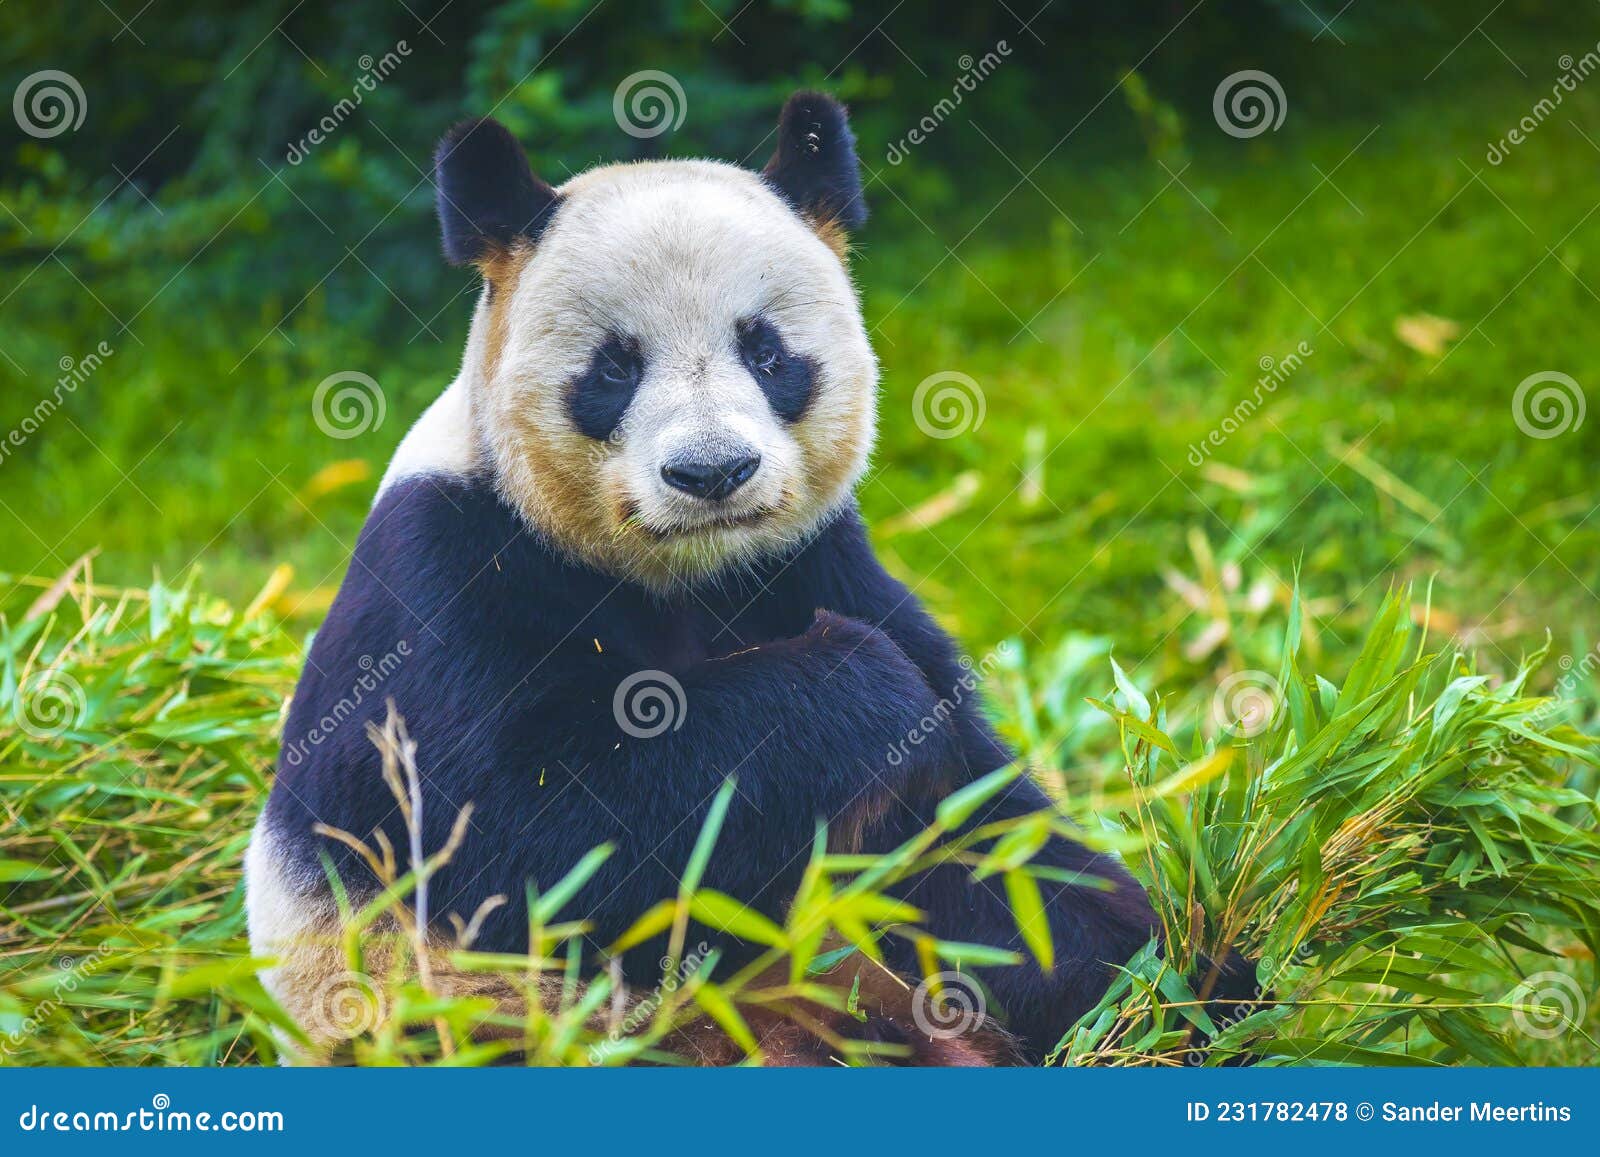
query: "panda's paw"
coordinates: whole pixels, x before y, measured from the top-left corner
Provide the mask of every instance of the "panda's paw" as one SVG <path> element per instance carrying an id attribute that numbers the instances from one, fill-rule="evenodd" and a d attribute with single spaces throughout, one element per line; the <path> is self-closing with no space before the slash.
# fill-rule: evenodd
<path id="1" fill-rule="evenodd" d="M 1195 979 L 1196 991 L 1204 997 L 1207 1012 L 1213 1023 L 1221 1029 L 1238 1022 L 1258 1009 L 1268 993 L 1258 979 L 1257 964 L 1235 950 L 1230 949 L 1226 957 L 1219 961 L 1204 956 L 1198 962 Z M 1194 1057 L 1202 1057 L 1211 1044 L 1211 1037 L 1199 1033 L 1191 1042 L 1191 1051 Z M 1224 1068 L 1253 1064 L 1253 1058 L 1246 1052 L 1223 1060 Z"/>
<path id="2" fill-rule="evenodd" d="M 823 645 L 860 644 L 868 641 L 875 635 L 882 635 L 881 631 L 862 621 L 824 608 L 817 608 L 814 613 L 812 622 L 801 638 Z"/>
<path id="3" fill-rule="evenodd" d="M 866 622 L 820 608 L 800 641 L 809 648 L 826 651 L 851 668 L 885 694 L 893 694 L 897 699 L 915 702 L 920 712 L 933 705 L 935 697 L 920 669 L 886 632 Z"/>

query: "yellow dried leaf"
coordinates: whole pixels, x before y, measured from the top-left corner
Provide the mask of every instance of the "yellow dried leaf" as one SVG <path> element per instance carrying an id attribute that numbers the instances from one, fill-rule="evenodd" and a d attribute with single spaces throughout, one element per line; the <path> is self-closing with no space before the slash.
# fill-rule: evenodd
<path id="1" fill-rule="evenodd" d="M 1426 313 L 1399 316 L 1394 323 L 1394 333 L 1399 340 L 1410 348 L 1429 357 L 1442 357 L 1448 344 L 1460 335 L 1460 325 L 1454 321 Z"/>
<path id="2" fill-rule="evenodd" d="M 319 470 L 308 480 L 301 492 L 302 500 L 309 502 L 346 487 L 367 481 L 371 475 L 371 466 L 365 459 L 346 459 L 330 463 Z"/>

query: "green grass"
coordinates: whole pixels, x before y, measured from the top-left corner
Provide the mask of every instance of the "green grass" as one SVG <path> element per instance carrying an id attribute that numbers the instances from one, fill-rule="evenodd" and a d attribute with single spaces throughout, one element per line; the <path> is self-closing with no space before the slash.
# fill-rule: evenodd
<path id="1" fill-rule="evenodd" d="M 1489 90 L 1388 115 L 1370 138 L 1371 121 L 1328 130 L 1301 144 L 1205 146 L 1178 184 L 1170 187 L 1122 234 L 1117 233 L 1166 180 L 1095 173 L 1054 193 L 1085 234 L 1050 216 L 1047 239 L 1031 236 L 962 253 L 900 307 L 898 290 L 871 295 L 887 369 L 884 471 L 865 489 L 866 506 L 881 521 L 947 487 L 957 471 L 974 470 L 980 485 L 968 509 L 921 533 L 887 540 L 941 611 L 979 641 L 1010 630 L 1051 640 L 1067 629 L 1109 633 L 1136 658 L 1172 658 L 1205 627 L 1205 615 L 1151 619 L 1169 568 L 1197 577 L 1206 548 L 1282 600 L 1298 565 L 1339 639 L 1359 635 L 1363 598 L 1393 579 L 1438 575 L 1434 603 L 1504 664 L 1547 627 L 1579 647 L 1593 641 L 1600 554 L 1591 468 L 1599 444 L 1593 422 L 1548 442 L 1522 436 L 1511 417 L 1516 384 L 1541 369 L 1582 374 L 1588 354 L 1570 319 L 1593 310 L 1599 220 L 1583 177 L 1595 158 L 1571 125 L 1554 122 L 1498 170 L 1482 164 L 1482 126 L 1518 103 L 1514 88 Z M 961 369 L 984 386 L 989 415 L 977 435 L 932 445 L 904 420 L 916 382 L 938 369 Z M 1315 351 L 1200 469 L 1188 452 L 1256 387 L 1259 358 L 1285 359 L 1303 340 Z M 1434 358 L 1397 338 L 1397 320 L 1424 313 L 1456 320 L 1463 336 Z M 1030 462 L 1026 431 L 1039 430 L 1044 486 L 1031 506 L 1016 488 Z M 938 241 L 925 237 L 928 265 L 942 253 Z M 1025 186 L 1009 205 L 1038 198 Z M 939 223 L 941 238 L 966 231 Z"/>
<path id="2" fill-rule="evenodd" d="M 583 926 L 562 910 L 563 882 L 543 880 L 532 933 L 538 971 L 573 977 L 569 1004 L 507 1025 L 537 1063 L 584 1064 L 663 1058 L 661 1036 L 689 1017 L 708 1014 L 744 1040 L 746 1014 L 780 992 L 758 974 L 777 962 L 805 989 L 828 932 L 867 956 L 889 935 L 918 940 L 928 973 L 986 959 L 977 947 L 935 943 L 920 932 L 917 912 L 882 895 L 885 887 L 951 855 L 980 875 L 1001 875 L 1020 915 L 1038 901 L 1027 858 L 1048 830 L 1079 830 L 1121 853 L 1152 894 L 1172 949 L 1168 961 L 1141 952 L 1100 1007 L 1063 1031 L 1055 1063 L 1218 1064 L 1244 1051 L 1264 1063 L 1592 1063 L 1600 1028 L 1600 1006 L 1588 1007 L 1600 934 L 1600 757 L 1595 740 L 1571 726 L 1577 705 L 1527 694 L 1528 670 L 1498 684 L 1449 647 L 1431 655 L 1402 595 L 1374 602 L 1375 622 L 1356 661 L 1332 681 L 1310 659 L 1296 603 L 1271 658 L 1250 652 L 1266 712 L 1140 685 L 1089 646 L 1031 660 L 1010 647 L 988 668 L 1006 729 L 1064 811 L 980 830 L 950 853 L 933 850 L 933 832 L 880 859 L 818 854 L 781 928 L 696 885 L 708 857 L 717 855 L 715 805 L 677 893 L 640 917 L 641 936 L 676 928 L 672 957 L 681 958 L 690 914 L 770 947 L 765 958 L 736 974 L 704 959 L 631 1034 L 614 1041 L 588 1017 L 607 1003 L 610 980 L 576 952 Z M 297 665 L 294 643 L 277 627 L 186 589 L 91 593 L 78 584 L 4 606 L 0 686 L 15 709 L 0 720 L 0 798 L 8 829 L 0 882 L 0 1053 L 11 1064 L 243 1064 L 275 1057 L 273 1030 L 295 1031 L 257 983 L 244 938 L 239 864 Z M 472 1029 L 497 1015 L 482 999 L 440 997 L 421 980 L 367 964 L 370 943 L 349 941 L 350 967 L 362 980 L 339 1008 L 353 1016 L 349 1058 L 362 1063 L 487 1063 L 509 1046 L 472 1042 Z M 1230 942 L 1257 957 L 1271 992 L 1241 1021 L 1216 1025 L 1183 978 Z M 946 800 L 940 819 L 952 828 L 1021 764 Z M 530 963 L 460 952 L 454 965 L 528 981 Z M 408 875 L 361 917 L 403 914 L 417 881 Z M 603 848 L 572 869 L 574 887 L 609 853 Z M 885 1057 L 844 1049 L 840 1055 L 863 1064 Z M 1193 1029 L 1213 1035 L 1213 1048 L 1195 1049 Z M 971 849 L 978 837 L 1001 837 L 987 854 Z"/>

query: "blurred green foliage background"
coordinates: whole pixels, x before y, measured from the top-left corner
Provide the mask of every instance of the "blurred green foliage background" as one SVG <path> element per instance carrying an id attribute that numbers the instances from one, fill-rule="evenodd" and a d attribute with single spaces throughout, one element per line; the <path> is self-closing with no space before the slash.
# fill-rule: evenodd
<path id="1" fill-rule="evenodd" d="M 206 588 L 248 601 L 282 563 L 273 608 L 311 627 L 336 587 L 382 466 L 409 423 L 455 373 L 476 281 L 439 260 L 427 167 L 433 142 L 453 119 L 491 111 L 514 129 L 552 182 L 599 160 L 673 154 L 762 163 L 778 103 L 800 83 L 830 88 L 852 105 L 874 217 L 858 240 L 853 265 L 884 371 L 880 454 L 861 497 L 887 561 L 974 647 L 1014 634 L 1035 651 L 1087 637 L 1158 677 L 1220 665 L 1240 637 L 1282 610 L 1297 571 L 1324 639 L 1354 641 L 1381 592 L 1398 578 L 1433 582 L 1434 630 L 1458 635 L 1502 669 L 1549 627 L 1561 655 L 1593 644 L 1600 544 L 1594 420 L 1547 439 L 1524 435 L 1511 412 L 1517 383 L 1548 370 L 1592 386 L 1599 226 L 1592 175 L 1600 158 L 1600 87 L 1581 82 L 1496 164 L 1488 154 L 1600 42 L 1600 10 L 1533 0 L 1338 5 L 1331 0 L 933 5 L 811 0 L 468 0 L 214 5 L 160 0 L 136 15 L 132 3 L 6 6 L 0 67 L 8 92 L 46 64 L 78 80 L 86 107 L 81 126 L 48 139 L 0 129 L 0 428 L 13 431 L 103 341 L 112 353 L 0 462 L 0 572 L 52 576 L 94 547 L 97 580 L 136 583 L 202 566 Z M 326 437 L 313 419 L 314 387 L 340 370 L 370 374 L 386 397 L 382 424 L 349 441 Z M 645 68 L 666 71 L 684 90 L 682 125 L 650 140 L 623 133 L 612 110 L 618 84 Z M 1222 79 L 1244 68 L 1269 72 L 1285 93 L 1282 125 L 1246 139 L 1223 131 L 1212 109 Z M 953 370 L 982 390 L 982 425 L 951 439 L 929 439 L 911 419 L 918 383 Z M 1004 41 L 1008 54 L 919 145 L 903 142 L 972 65 Z M 390 52 L 398 63 L 318 145 L 305 137 Z M 1195 449 L 1250 397 L 1262 402 L 1217 446 Z M 1299 350 L 1309 350 L 1270 391 L 1257 383 Z"/>

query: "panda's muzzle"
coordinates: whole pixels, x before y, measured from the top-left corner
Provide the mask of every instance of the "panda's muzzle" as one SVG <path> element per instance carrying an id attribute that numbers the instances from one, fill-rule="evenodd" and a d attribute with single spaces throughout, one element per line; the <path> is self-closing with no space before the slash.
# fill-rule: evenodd
<path id="1" fill-rule="evenodd" d="M 670 487 L 697 498 L 717 502 L 727 499 L 752 478 L 760 467 L 761 457 L 754 453 L 745 453 L 712 460 L 681 460 L 662 465 L 661 476 Z"/>

